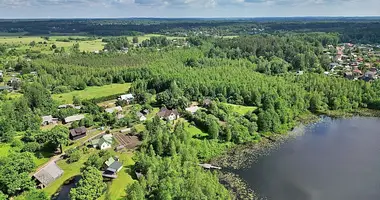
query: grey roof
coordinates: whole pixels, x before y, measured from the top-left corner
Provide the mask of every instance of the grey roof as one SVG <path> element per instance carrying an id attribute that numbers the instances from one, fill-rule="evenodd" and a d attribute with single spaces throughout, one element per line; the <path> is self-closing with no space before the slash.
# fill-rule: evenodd
<path id="1" fill-rule="evenodd" d="M 85 118 L 85 116 L 81 114 L 82 115 L 76 115 L 67 117 L 64 119 L 65 123 L 69 123 L 71 122 L 78 121 Z"/>
<path id="2" fill-rule="evenodd" d="M 140 112 L 136 112 L 137 117 L 141 117 L 145 115 L 144 114 Z"/>
<path id="3" fill-rule="evenodd" d="M 48 115 L 50 116 L 42 116 L 42 122 L 49 122 L 49 123 L 53 121 L 53 119 L 52 115 Z"/>
<path id="4" fill-rule="evenodd" d="M 110 165 L 109 166 L 107 169 L 109 171 L 115 171 L 115 172 L 122 168 L 123 167 L 122 163 L 121 163 L 117 161 L 114 162 Z"/>
<path id="5" fill-rule="evenodd" d="M 55 162 L 50 162 L 50 163 L 33 175 L 39 181 L 45 186 L 49 185 L 50 184 L 62 175 L 64 171 L 58 166 L 57 166 Z"/>
<path id="6" fill-rule="evenodd" d="M 176 109 L 170 110 L 164 107 L 165 108 L 161 108 L 161 110 L 156 114 L 160 117 L 162 117 L 166 118 L 173 114 L 177 116 L 179 115 L 178 111 Z"/>

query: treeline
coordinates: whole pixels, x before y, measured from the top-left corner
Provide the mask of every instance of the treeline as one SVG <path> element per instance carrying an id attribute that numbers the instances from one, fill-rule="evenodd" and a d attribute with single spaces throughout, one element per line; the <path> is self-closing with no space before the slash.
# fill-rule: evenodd
<path id="1" fill-rule="evenodd" d="M 30 20 L 2 20 L 0 23 L 0 32 L 17 33 L 22 33 L 27 32 L 27 35 L 50 35 L 51 33 L 72 34 L 81 34 L 101 36 L 135 36 L 152 33 L 156 33 L 167 34 L 175 36 L 195 36 L 199 35 L 214 36 L 245 35 L 250 35 L 264 33 L 291 32 L 300 32 L 304 33 L 317 32 L 339 33 L 341 42 L 367 43 L 378 43 L 380 35 L 380 24 L 377 17 L 339 18 L 326 18 L 320 17 L 318 18 L 274 18 L 262 19 L 258 18 L 254 19 L 206 19 L 111 19 L 88 19 L 44 20 L 35 20 L 31 25 Z"/>
<path id="2" fill-rule="evenodd" d="M 191 139 L 189 135 L 184 129 L 184 123 L 178 123 L 173 131 L 163 124 L 159 118 L 156 118 L 152 121 L 147 123 L 147 129 L 142 147 L 137 155 L 137 162 L 133 170 L 142 176 L 138 176 L 138 182 L 135 182 L 127 188 L 127 199 L 231 199 L 229 192 L 220 184 L 216 175 L 209 171 L 205 171 L 199 166 L 200 162 L 197 157 L 198 151 L 198 145 Z"/>

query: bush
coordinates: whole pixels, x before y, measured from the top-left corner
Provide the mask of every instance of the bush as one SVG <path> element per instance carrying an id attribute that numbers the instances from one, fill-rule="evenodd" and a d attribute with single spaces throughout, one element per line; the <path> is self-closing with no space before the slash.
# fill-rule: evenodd
<path id="1" fill-rule="evenodd" d="M 26 143 L 22 149 L 23 152 L 32 152 L 32 153 L 36 152 L 40 150 L 41 146 L 39 143 L 35 142 L 28 142 L 30 143 Z"/>
<path id="2" fill-rule="evenodd" d="M 79 161 L 79 160 L 81 156 L 81 151 L 77 150 L 76 150 L 72 151 L 72 152 L 68 154 L 68 161 L 69 163 L 73 163 Z"/>

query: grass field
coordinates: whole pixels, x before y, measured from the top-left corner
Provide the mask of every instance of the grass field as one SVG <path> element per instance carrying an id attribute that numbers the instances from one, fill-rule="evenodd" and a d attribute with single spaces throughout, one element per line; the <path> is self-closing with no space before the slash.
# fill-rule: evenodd
<path id="1" fill-rule="evenodd" d="M 130 153 L 116 153 L 116 155 L 120 157 L 119 158 L 123 164 L 123 168 L 118 174 L 118 178 L 117 178 L 108 184 L 107 192 L 98 200 L 103 200 L 107 199 L 114 200 L 125 199 L 126 193 L 125 188 L 126 190 L 127 184 L 128 185 L 134 182 L 133 181 L 132 177 L 128 173 L 130 169 L 128 168 L 133 165 L 134 165 L 134 161 L 132 159 L 133 154 L 129 152 Z"/>
<path id="2" fill-rule="evenodd" d="M 24 36 L 20 37 L 16 36 L 1 36 L 0 39 L 0 44 L 8 44 L 19 45 L 17 44 L 24 45 L 19 48 L 22 49 L 26 49 L 37 50 L 41 51 L 45 53 L 52 53 L 52 50 L 50 48 L 54 43 L 58 48 L 61 47 L 69 48 L 73 46 L 75 43 L 79 43 L 80 49 L 82 51 L 91 51 L 102 50 L 104 47 L 105 43 L 100 39 L 89 41 L 71 41 L 69 42 L 57 41 L 57 39 L 61 39 L 68 38 L 68 36 L 55 36 L 49 37 L 48 41 L 40 37 L 34 37 Z M 47 44 L 37 44 L 33 47 L 29 46 L 29 44 L 33 41 L 37 43 L 40 42 L 47 42 Z M 87 37 L 79 36 L 73 36 L 71 37 L 78 38 L 85 38 Z"/>
<path id="3" fill-rule="evenodd" d="M 191 134 L 192 137 L 197 135 L 198 136 L 202 137 L 207 136 L 208 136 L 208 133 L 204 132 L 195 126 L 191 125 L 187 120 L 183 120 L 184 122 L 184 129 Z"/>
<path id="4" fill-rule="evenodd" d="M 257 107 L 249 106 L 243 106 L 239 105 L 231 104 L 226 103 L 226 105 L 231 106 L 233 109 L 233 111 L 238 113 L 242 115 L 247 114 L 245 113 L 249 112 L 253 111 L 257 109 Z"/>
<path id="5" fill-rule="evenodd" d="M 62 47 L 69 48 L 73 46 L 74 44 L 79 43 L 80 51 L 87 51 L 91 52 L 103 49 L 106 43 L 102 42 L 102 39 L 98 39 L 89 41 L 68 41 L 70 42 L 56 41 L 60 39 L 65 39 L 70 37 L 75 38 L 88 38 L 85 36 L 49 36 L 49 40 L 45 40 L 44 38 L 35 36 L 25 36 L 11 35 L 13 34 L 7 35 L 3 34 L 0 38 L 0 44 L 6 44 L 21 45 L 17 48 L 24 50 L 29 49 L 35 51 L 40 51 L 44 53 L 53 53 L 51 47 L 54 43 L 58 48 Z M 147 34 L 142 36 L 138 36 L 139 43 L 154 36 L 163 36 L 158 34 Z M 41 42 L 45 42 L 48 44 L 37 44 L 33 47 L 28 45 L 33 41 L 37 43 Z M 185 37 L 177 37 L 165 36 L 169 39 L 185 39 Z M 134 36 L 128 36 L 128 40 L 131 42 Z"/>
<path id="6" fill-rule="evenodd" d="M 72 100 L 74 96 L 78 96 L 79 98 L 83 100 L 109 96 L 122 93 L 127 92 L 131 85 L 131 83 L 127 83 L 123 84 L 116 84 L 101 86 L 100 87 L 96 86 L 92 87 L 88 87 L 84 90 L 78 91 L 74 91 L 67 93 L 59 94 L 55 94 L 53 95 L 53 99 L 61 102 L 62 103 L 72 103 Z"/>

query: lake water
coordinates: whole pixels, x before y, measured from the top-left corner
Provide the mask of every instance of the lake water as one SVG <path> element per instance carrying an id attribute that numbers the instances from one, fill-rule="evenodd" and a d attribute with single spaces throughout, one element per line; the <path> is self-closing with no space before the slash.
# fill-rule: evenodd
<path id="1" fill-rule="evenodd" d="M 365 118 L 335 119 L 325 118 L 319 123 L 307 127 L 305 131 L 305 135 L 285 143 L 277 150 L 273 152 L 268 156 L 261 157 L 257 163 L 253 164 L 250 168 L 241 170 L 237 172 L 258 194 L 271 200 L 380 200 L 380 119 L 374 118 Z"/>

